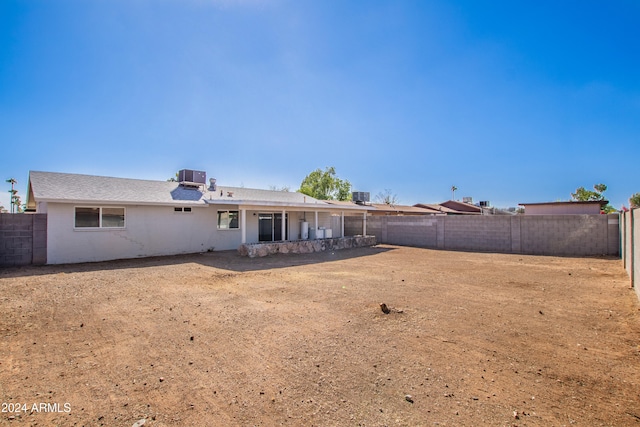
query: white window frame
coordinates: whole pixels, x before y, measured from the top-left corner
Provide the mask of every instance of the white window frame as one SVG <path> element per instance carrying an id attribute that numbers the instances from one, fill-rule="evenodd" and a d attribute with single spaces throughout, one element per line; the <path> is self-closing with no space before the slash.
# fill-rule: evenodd
<path id="1" fill-rule="evenodd" d="M 121 230 L 126 229 L 127 220 L 126 217 L 127 217 L 126 208 L 123 206 L 74 206 L 74 214 L 73 221 L 74 230 L 79 231 L 114 230 Z M 98 227 L 77 227 L 76 222 L 77 208 L 97 209 L 99 210 L 98 223 Z M 103 209 L 123 209 L 124 226 L 120 227 L 115 227 L 103 226 Z"/>
<path id="2" fill-rule="evenodd" d="M 240 230 L 240 211 L 238 210 L 218 210 L 216 214 L 217 228 L 217 230 L 229 231 L 230 230 Z M 233 213 L 231 212 L 235 212 L 237 216 L 237 227 L 221 227 L 220 224 L 220 214 L 223 213 L 227 213 L 227 219 L 229 215 L 229 213 Z"/>
<path id="3" fill-rule="evenodd" d="M 190 214 L 193 212 L 193 208 L 191 207 L 185 206 L 187 207 L 174 207 L 174 213 L 179 214 L 185 213 Z"/>

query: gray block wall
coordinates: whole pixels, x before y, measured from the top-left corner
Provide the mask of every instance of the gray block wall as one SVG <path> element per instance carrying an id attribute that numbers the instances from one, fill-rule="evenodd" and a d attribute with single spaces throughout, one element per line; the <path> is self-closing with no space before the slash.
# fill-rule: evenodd
<path id="1" fill-rule="evenodd" d="M 631 211 L 633 216 L 633 236 L 630 238 L 633 239 L 633 274 L 631 275 L 632 279 L 631 285 L 636 289 L 636 293 L 640 299 L 640 286 L 638 286 L 638 278 L 640 274 L 640 209 L 635 209 Z"/>
<path id="2" fill-rule="evenodd" d="M 636 208 L 621 214 L 620 234 L 622 254 L 621 255 L 624 267 L 630 278 L 631 284 L 640 300 L 640 288 L 638 279 L 640 272 L 640 208 Z"/>
<path id="3" fill-rule="evenodd" d="M 370 216 L 367 220 L 367 234 L 375 235 L 378 242 L 391 244 L 452 250 L 570 256 L 607 255 L 619 255 L 619 216 L 615 215 L 605 215 L 474 216 Z M 362 234 L 362 217 L 345 217 L 345 235 Z"/>
<path id="4" fill-rule="evenodd" d="M 505 216 L 451 216 L 449 217 L 441 217 L 441 220 L 444 224 L 444 249 L 451 250 L 485 251 L 494 252 L 511 252 L 512 248 L 511 239 L 511 217 Z"/>
<path id="5" fill-rule="evenodd" d="M 632 246 L 633 241 L 632 230 L 632 216 L 635 211 L 636 210 L 632 210 L 623 214 L 621 218 L 621 236 L 622 242 L 621 246 L 622 250 L 622 257 L 625 269 L 630 277 L 632 276 L 632 253 L 633 255 Z"/>
<path id="6" fill-rule="evenodd" d="M 45 264 L 47 257 L 47 218 L 46 214 L 0 214 L 0 266 L 4 267 L 34 264 Z"/>

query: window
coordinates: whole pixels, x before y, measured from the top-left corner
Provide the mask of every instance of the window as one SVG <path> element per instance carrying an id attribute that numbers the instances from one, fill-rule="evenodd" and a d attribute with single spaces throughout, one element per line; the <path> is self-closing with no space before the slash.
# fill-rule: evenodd
<path id="1" fill-rule="evenodd" d="M 217 223 L 218 229 L 239 229 L 239 223 L 238 219 L 239 215 L 238 211 L 218 211 L 218 221 Z"/>
<path id="2" fill-rule="evenodd" d="M 125 208 L 109 207 L 75 207 L 75 228 L 124 228 L 125 224 Z"/>
<path id="3" fill-rule="evenodd" d="M 106 228 L 124 228 L 124 208 L 102 208 L 102 220 L 101 227 Z"/>
<path id="4" fill-rule="evenodd" d="M 77 207 L 75 214 L 75 227 L 80 227 L 85 228 L 90 227 L 94 228 L 100 226 L 100 208 L 85 208 Z"/>
<path id="5" fill-rule="evenodd" d="M 190 207 L 174 207 L 174 212 L 183 212 L 188 213 L 192 212 L 192 208 Z"/>

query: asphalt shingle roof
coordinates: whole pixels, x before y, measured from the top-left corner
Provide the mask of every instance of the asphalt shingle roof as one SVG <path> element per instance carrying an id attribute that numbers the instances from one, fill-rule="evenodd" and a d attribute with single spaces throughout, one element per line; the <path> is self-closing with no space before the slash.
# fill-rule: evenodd
<path id="1" fill-rule="evenodd" d="M 29 184 L 35 201 L 42 201 L 102 203 L 188 205 L 225 204 L 251 204 L 304 205 L 312 204 L 318 207 L 332 207 L 328 203 L 300 193 L 235 187 L 217 186 L 215 191 L 211 191 L 206 185 L 196 188 L 183 187 L 177 182 L 158 181 L 51 172 L 30 171 Z"/>

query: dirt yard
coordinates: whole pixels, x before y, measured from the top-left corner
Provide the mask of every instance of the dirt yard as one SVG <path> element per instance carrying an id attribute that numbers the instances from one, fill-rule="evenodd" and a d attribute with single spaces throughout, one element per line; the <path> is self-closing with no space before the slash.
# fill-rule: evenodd
<path id="1" fill-rule="evenodd" d="M 451 252 L 388 246 L 304 255 L 279 255 L 261 259 L 242 258 L 232 252 L 78 265 L 0 270 L 0 425 L 129 426 L 143 419 L 145 426 L 275 426 L 480 426 L 640 426 L 640 306 L 618 259 L 587 259 Z M 379 306 L 384 301 L 392 311 L 385 315 Z"/>

